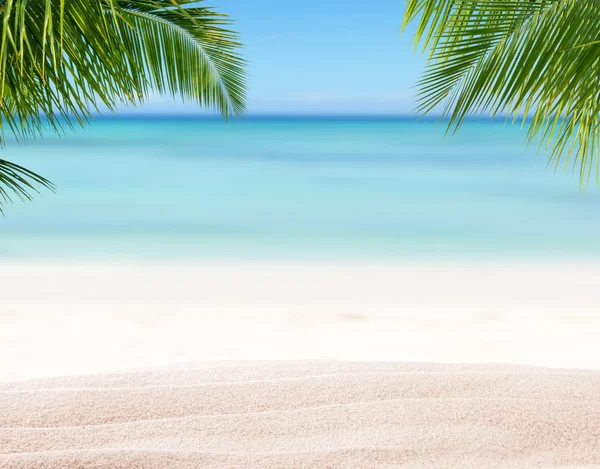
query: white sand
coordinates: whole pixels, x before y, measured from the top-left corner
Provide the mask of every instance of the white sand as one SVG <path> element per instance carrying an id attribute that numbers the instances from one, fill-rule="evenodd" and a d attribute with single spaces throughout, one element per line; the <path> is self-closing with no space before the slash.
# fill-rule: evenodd
<path id="1" fill-rule="evenodd" d="M 466 366 L 370 363 L 290 362 L 285 363 L 217 364 L 150 372 L 56 379 L 0 385 L 0 469 L 76 468 L 115 469 L 124 468 L 258 468 L 455 468 L 459 469 L 600 468 L 600 372 L 501 366 Z"/>
<path id="2" fill-rule="evenodd" d="M 459 469 L 600 468 L 600 371 L 579 371 L 574 368 L 600 370 L 600 264 L 497 264 L 157 263 L 112 265 L 107 263 L 20 263 L 0 264 L 0 468 L 28 469 L 211 468 L 455 468 Z M 209 363 L 180 366 L 181 362 L 262 359 L 374 360 L 378 363 L 313 362 Z M 82 373 L 146 368 L 165 365 L 164 370 L 82 377 Z M 498 363 L 548 366 L 554 369 L 502 365 Z M 15 380 L 72 375 L 72 377 L 27 381 Z M 404 364 L 400 362 L 436 362 L 440 365 Z M 451 362 L 488 363 L 484 365 L 455 365 Z"/>
<path id="3" fill-rule="evenodd" d="M 5 263 L 0 264 L 0 381 L 133 369 L 207 360 L 267 360 L 290 359 L 503 363 L 569 368 L 600 369 L 600 264 L 533 264 L 503 263 L 444 264 L 290 263 L 154 263 L 113 265 L 108 263 Z"/>

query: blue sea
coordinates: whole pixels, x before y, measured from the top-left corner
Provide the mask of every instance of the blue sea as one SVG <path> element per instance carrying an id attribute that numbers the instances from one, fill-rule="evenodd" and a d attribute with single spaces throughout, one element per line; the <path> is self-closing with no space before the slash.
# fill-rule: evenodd
<path id="1" fill-rule="evenodd" d="M 445 136 L 445 126 L 435 121 L 409 118 L 323 118 L 257 117 L 228 122 L 206 117 L 127 117 L 95 118 L 90 125 L 58 137 L 50 134 L 24 145 L 9 139 L 1 157 L 23 165 L 53 180 L 59 192 L 42 191 L 32 203 L 5 206 L 5 218 L 0 218 L 1 258 L 137 259 L 472 259 L 520 259 L 595 258 L 600 256 L 600 191 L 593 181 L 588 190 L 580 189 L 578 175 L 546 168 L 547 155 L 525 145 L 525 130 L 499 122 L 469 121 L 456 136 Z"/>

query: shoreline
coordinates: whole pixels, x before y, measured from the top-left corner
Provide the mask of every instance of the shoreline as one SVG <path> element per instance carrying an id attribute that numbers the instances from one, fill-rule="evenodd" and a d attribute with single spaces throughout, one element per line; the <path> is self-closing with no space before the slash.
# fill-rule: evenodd
<path id="1" fill-rule="evenodd" d="M 0 369 L 0 382 L 167 366 L 196 361 L 248 360 L 338 360 L 457 363 L 501 363 L 562 368 L 600 369 L 600 354 L 597 339 L 600 328 L 600 262 L 355 262 L 301 262 L 279 261 L 251 262 L 96 262 L 86 261 L 38 262 L 0 262 L 0 279 L 3 289 L 0 311 L 0 356 L 6 357 Z"/>

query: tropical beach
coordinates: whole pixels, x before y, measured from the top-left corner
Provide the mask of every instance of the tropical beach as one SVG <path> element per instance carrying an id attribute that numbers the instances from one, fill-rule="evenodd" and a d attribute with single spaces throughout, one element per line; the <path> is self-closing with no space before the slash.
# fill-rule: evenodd
<path id="1" fill-rule="evenodd" d="M 317 5 L 295 2 L 225 0 L 218 8 L 203 0 L 0 0 L 0 469 L 319 469 L 424 468 L 469 469 L 600 469 L 600 252 L 599 187 L 600 141 L 598 7 L 593 1 L 413 0 L 382 0 L 373 5 L 334 0 Z"/>
<path id="2" fill-rule="evenodd" d="M 591 242 L 600 235 L 600 223 L 579 206 L 596 204 L 599 194 L 577 192 L 577 182 L 542 171 L 544 163 L 520 149 L 520 132 L 495 124 L 471 121 L 460 135 L 447 143 L 439 124 L 411 119 L 261 118 L 226 126 L 207 118 L 131 118 L 98 120 L 90 129 L 61 140 L 49 138 L 27 147 L 12 147 L 6 152 L 45 170 L 61 186 L 58 195 L 48 194 L 34 204 L 9 206 L 2 226 L 3 356 L 10 357 L 0 375 L 2 381 L 121 370 L 212 360 L 345 360 L 516 364 L 562 368 L 599 369 L 597 313 L 600 254 Z M 226 133 L 228 144 L 223 147 L 219 133 Z"/>
<path id="3" fill-rule="evenodd" d="M 574 196 L 593 204 L 597 193 L 567 196 L 577 184 L 539 170 L 542 163 L 520 151 L 522 158 L 506 159 L 501 156 L 519 145 L 519 132 L 505 134 L 495 154 L 487 144 L 505 127 L 473 121 L 447 148 L 439 125 L 411 120 L 263 119 L 222 129 L 216 121 L 202 118 L 129 118 L 101 121 L 75 140 L 44 140 L 35 147 L 17 148 L 24 159 L 55 172 L 62 191 L 33 204 L 7 207 L 0 278 L 3 289 L 0 354 L 4 359 L 0 375 L 1 467 L 257 467 L 575 467 L 593 467 L 598 462 L 600 361 L 598 350 L 600 260 L 588 240 L 600 234 L 600 225 L 583 210 L 574 209 Z M 216 131 L 228 132 L 230 145 L 207 147 L 206 140 Z M 157 187 L 167 171 L 175 182 L 155 196 L 149 187 Z M 119 160 L 123 175 L 102 174 L 109 160 Z M 111 179 L 111 196 L 89 180 Z M 354 132 L 356 141 L 340 153 L 338 144 Z M 139 183 L 131 184 L 127 167 L 140 169 Z M 419 133 L 428 135 L 428 146 L 412 143 Z M 180 131 L 179 146 L 166 145 Z M 126 135 L 135 150 L 124 145 L 120 135 Z M 205 151 L 193 157 L 200 140 Z M 246 150 L 251 135 L 255 154 Z M 95 155 L 81 161 L 74 154 Z M 278 183 L 265 189 L 265 179 Z"/>

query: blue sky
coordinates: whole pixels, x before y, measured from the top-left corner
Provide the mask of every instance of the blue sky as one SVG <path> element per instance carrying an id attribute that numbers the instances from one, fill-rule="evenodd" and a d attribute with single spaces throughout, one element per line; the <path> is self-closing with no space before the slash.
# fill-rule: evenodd
<path id="1" fill-rule="evenodd" d="M 408 114 L 414 107 L 414 85 L 423 67 L 423 59 L 419 53 L 415 53 L 410 32 L 400 36 L 400 28 L 404 6 L 403 0 L 380 0 L 369 2 L 350 0 L 320 0 L 309 2 L 297 0 L 207 0 L 206 4 L 216 7 L 232 17 L 245 45 L 244 55 L 249 60 L 249 114 Z M 144 107 L 144 111 L 194 112 L 195 108 L 163 98 L 156 98 Z"/>

